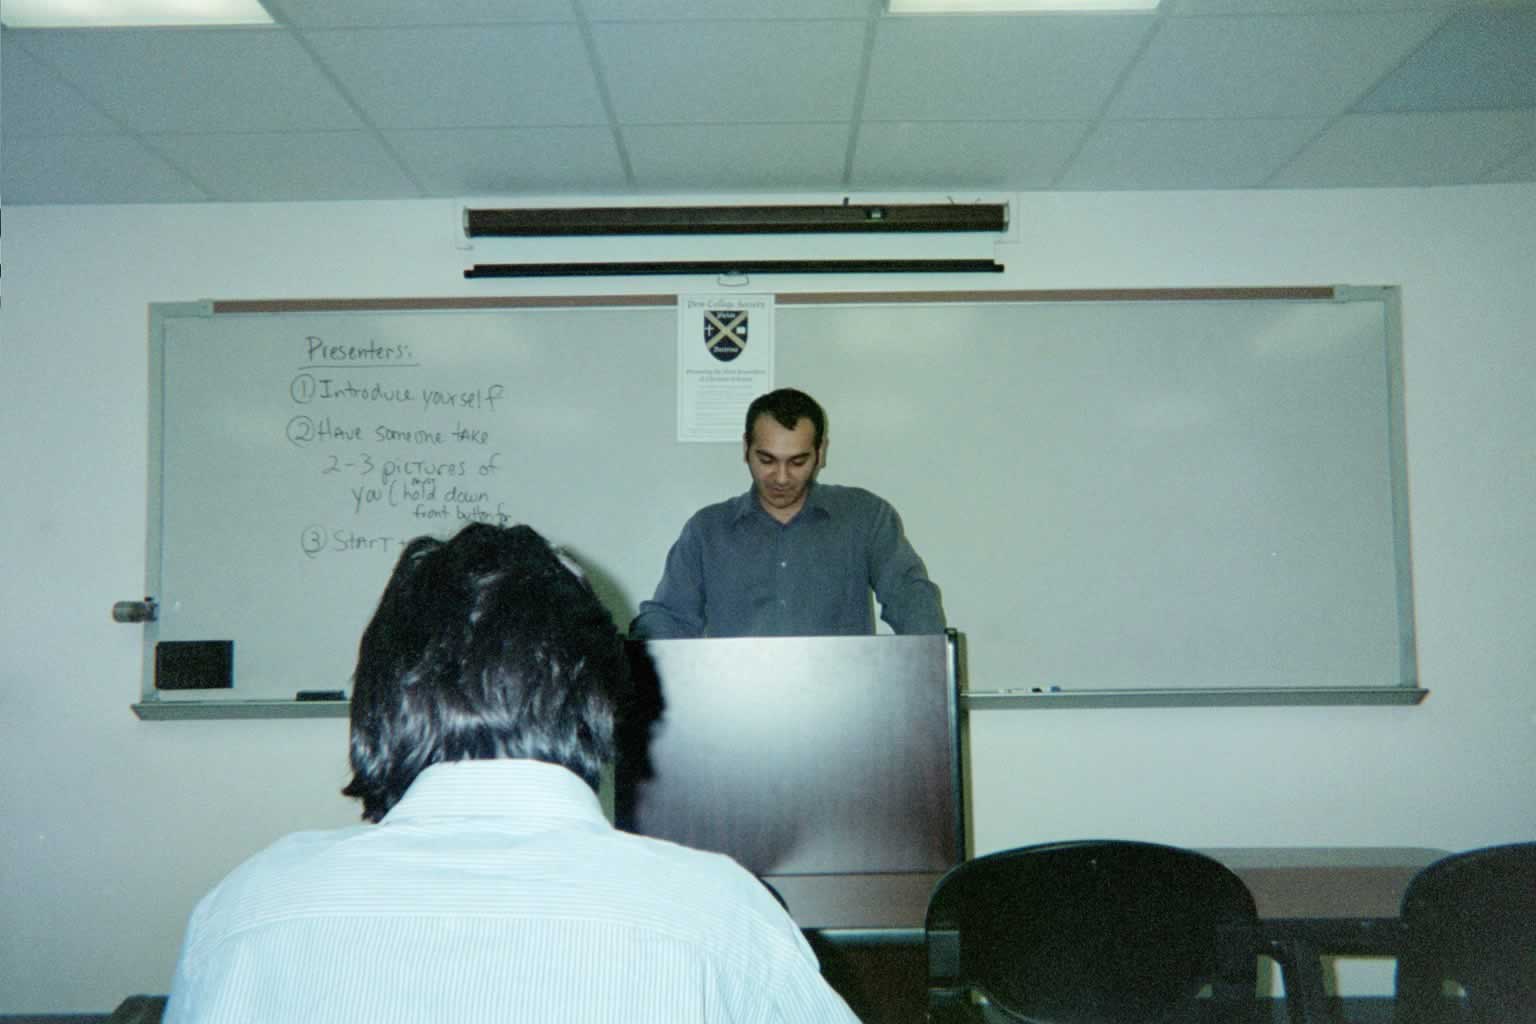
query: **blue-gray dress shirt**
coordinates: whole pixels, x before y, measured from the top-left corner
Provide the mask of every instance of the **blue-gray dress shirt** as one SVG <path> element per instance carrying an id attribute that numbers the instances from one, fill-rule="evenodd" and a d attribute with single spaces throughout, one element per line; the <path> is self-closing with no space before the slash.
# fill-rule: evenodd
<path id="1" fill-rule="evenodd" d="M 800 512 L 788 524 L 780 524 L 763 510 L 753 491 L 700 510 L 687 523 L 668 554 L 662 578 L 651 600 L 643 602 L 630 630 L 633 636 L 644 638 L 853 635 L 871 635 L 875 627 L 871 590 L 880 605 L 881 618 L 898 634 L 937 633 L 946 628 L 938 588 L 928 579 L 922 561 L 905 538 L 898 513 L 888 502 L 861 488 L 814 483 Z"/>

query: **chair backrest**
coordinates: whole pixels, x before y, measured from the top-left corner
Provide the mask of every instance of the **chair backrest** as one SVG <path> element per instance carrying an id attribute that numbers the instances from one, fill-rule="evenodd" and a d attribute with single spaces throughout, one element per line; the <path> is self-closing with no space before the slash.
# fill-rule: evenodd
<path id="1" fill-rule="evenodd" d="M 1450 855 L 1421 870 L 1405 891 L 1401 911 L 1405 940 L 1398 961 L 1399 1020 L 1430 1021 L 1445 1019 L 1450 1010 L 1442 993 L 1444 981 L 1455 981 L 1466 992 L 1466 1007 L 1454 1019 L 1481 1022 L 1504 1022 L 1536 1019 L 1536 846 L 1536 842 L 1496 846 Z"/>
<path id="2" fill-rule="evenodd" d="M 1009 850 L 971 860 L 949 871 L 931 895 L 926 922 L 929 956 L 930 1009 L 932 1020 L 968 1018 L 974 992 L 1007 1018 L 1036 1024 L 1150 1024 L 1176 1018 L 1194 1007 L 1199 990 L 1209 981 L 1221 995 L 1246 1000 L 1246 1010 L 1252 1010 L 1257 975 L 1255 903 L 1244 882 L 1223 865 L 1193 851 L 1150 843 L 1103 840 L 1056 843 Z"/>

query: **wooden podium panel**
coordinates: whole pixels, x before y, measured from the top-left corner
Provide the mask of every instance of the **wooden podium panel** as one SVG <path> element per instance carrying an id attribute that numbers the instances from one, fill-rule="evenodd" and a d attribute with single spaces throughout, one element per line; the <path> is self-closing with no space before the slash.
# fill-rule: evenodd
<path id="1" fill-rule="evenodd" d="M 889 926 L 878 908 L 849 907 L 846 898 L 822 900 L 814 895 L 838 890 L 831 878 L 819 883 L 803 876 L 936 875 L 960 861 L 963 844 L 955 642 L 953 635 L 665 640 L 631 646 L 644 713 L 625 727 L 616 779 L 617 824 L 631 831 L 723 853 L 780 887 L 802 927 L 836 927 L 816 905 L 825 903 L 832 918 Z M 856 891 L 882 892 L 877 879 Z"/>

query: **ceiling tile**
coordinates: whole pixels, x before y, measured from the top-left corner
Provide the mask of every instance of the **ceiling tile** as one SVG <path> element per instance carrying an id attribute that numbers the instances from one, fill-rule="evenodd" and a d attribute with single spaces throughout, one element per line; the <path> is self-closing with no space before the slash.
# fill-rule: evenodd
<path id="1" fill-rule="evenodd" d="M 1461 12 L 1450 19 L 1428 42 L 1382 82 L 1354 108 L 1355 112 L 1478 110 L 1536 107 L 1536 8 L 1524 10 L 1489 9 Z"/>
<path id="2" fill-rule="evenodd" d="M 265 0 L 281 22 L 307 28 L 330 27 L 472 25 L 530 21 L 572 21 L 576 15 L 570 0 L 481 0 L 312 0 Z"/>
<path id="3" fill-rule="evenodd" d="M 1423 12 L 1392 15 L 1357 15 L 1183 18 L 1167 20 L 1121 88 L 1109 112 L 1116 119 L 1331 116 L 1343 112 L 1378 78 L 1400 62 L 1442 19 L 1443 13 Z"/>
<path id="4" fill-rule="evenodd" d="M 51 64 L 102 109 L 136 131 L 219 132 L 235 126 L 248 131 L 353 129 L 361 126 L 353 112 L 286 31 L 265 29 L 45 31 L 28 34 L 27 49 Z"/>
<path id="5" fill-rule="evenodd" d="M 315 31 L 307 36 L 324 63 L 377 127 L 391 129 L 603 124 L 607 121 L 579 31 L 574 25 L 535 25 L 465 28 L 368 29 L 351 31 Z"/>
<path id="6" fill-rule="evenodd" d="M 583 11 L 591 21 L 673 20 L 678 21 L 713 20 L 813 19 L 863 18 L 883 8 L 883 0 L 582 0 Z"/>
<path id="7" fill-rule="evenodd" d="M 207 201 L 210 197 L 137 141 L 125 136 L 59 136 L 7 138 L 4 145 L 4 176 L 0 191 L 6 205 L 52 204 L 173 203 Z"/>
<path id="8" fill-rule="evenodd" d="M 1397 11 L 1435 9 L 1448 10 L 1466 0 L 1163 0 L 1164 7 L 1171 13 L 1177 15 L 1200 14 L 1251 15 L 1266 14 L 1306 14 Z"/>
<path id="9" fill-rule="evenodd" d="M 1350 115 L 1342 118 L 1269 183 L 1281 187 L 1402 186 L 1454 184 L 1482 180 L 1488 171 L 1536 140 L 1536 110 L 1408 114 Z"/>
<path id="10" fill-rule="evenodd" d="M 710 183 L 711 191 L 745 190 L 750 191 L 792 188 L 839 188 L 842 184 L 849 129 L 846 124 L 679 126 L 645 126 L 624 128 L 623 133 L 638 187 L 650 191 L 679 188 L 698 188 L 701 181 Z"/>
<path id="11" fill-rule="evenodd" d="M 1155 22 L 1143 16 L 1038 16 L 1020 17 L 959 16 L 953 17 L 889 18 L 879 22 L 863 114 L 873 120 L 1035 120 L 1084 118 L 1094 116 Z"/>
<path id="12" fill-rule="evenodd" d="M 853 167 L 853 185 L 862 188 L 919 188 L 986 187 L 1043 188 L 1051 184 L 1085 134 L 1087 122 L 1062 121 L 1021 123 L 977 122 L 876 122 L 864 124 L 860 132 Z"/>
<path id="13" fill-rule="evenodd" d="M 890 17 L 876 0 L 267 0 L 279 28 L 0 32 L 6 201 L 120 202 L 586 192 L 867 189 L 1234 188 L 1316 183 L 1359 186 L 1532 180 L 1528 116 L 1536 106 L 1536 0 L 1166 0 L 1158 14 Z M 1419 103 L 1515 116 L 1396 121 L 1392 116 Z M 15 147 L 24 138 L 69 141 L 66 145 Z"/>
<path id="14" fill-rule="evenodd" d="M 865 25 L 855 21 L 765 21 L 761 22 L 633 23 L 598 23 L 592 27 L 617 116 L 622 124 L 690 124 L 714 122 L 824 122 L 848 119 L 852 114 Z"/>
<path id="15" fill-rule="evenodd" d="M 627 184 L 611 130 L 605 127 L 539 127 L 515 129 L 465 129 L 392 132 L 385 136 L 420 181 L 429 196 L 489 195 L 537 192 L 604 191 L 623 189 Z"/>
<path id="16" fill-rule="evenodd" d="M 1328 123 L 1323 119 L 1190 121 L 1172 120 L 1105 122 L 1089 138 L 1058 185 L 1072 189 L 1228 189 L 1257 187 Z"/>
<path id="17" fill-rule="evenodd" d="M 397 198 L 417 197 L 422 193 L 370 132 L 333 132 L 329 133 L 279 133 L 148 136 L 147 141 L 209 191 L 216 200 L 233 202 Z"/>
<path id="18" fill-rule="evenodd" d="M 5 32 L 0 41 L 0 95 L 4 102 L 3 130 L 6 136 L 111 133 L 119 130 L 118 126 L 93 106 L 77 91 L 26 52 L 15 40 L 16 33 Z"/>

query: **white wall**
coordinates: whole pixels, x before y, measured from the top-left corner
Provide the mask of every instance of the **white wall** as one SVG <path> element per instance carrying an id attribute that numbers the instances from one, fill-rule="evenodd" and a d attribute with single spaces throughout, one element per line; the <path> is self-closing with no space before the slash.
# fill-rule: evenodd
<path id="1" fill-rule="evenodd" d="M 1342 283 L 1403 286 L 1409 463 L 1421 675 L 1432 695 L 1423 707 L 1019 711 L 978 713 L 971 725 L 977 851 L 1065 836 L 1118 835 L 1197 845 L 1380 844 L 1457 848 L 1536 837 L 1536 530 L 1536 256 L 1536 186 L 1437 190 L 1162 194 L 1027 194 L 1013 198 L 1018 240 L 998 248 L 1009 273 L 988 284 L 1017 288 Z M 186 916 L 196 899 L 238 861 L 282 832 L 353 822 L 356 809 L 336 794 L 346 778 L 344 721 L 140 723 L 128 708 L 139 692 L 139 629 L 110 622 L 111 602 L 144 592 L 147 302 L 212 298 L 401 296 L 622 290 L 615 282 L 464 282 L 459 273 L 472 260 L 502 257 L 455 248 L 453 204 L 418 203 L 11 209 L 0 342 L 0 657 L 0 1012 L 103 1011 L 131 992 L 165 990 Z M 528 246 L 545 259 L 653 258 L 711 251 L 728 243 L 646 241 L 619 247 L 591 241 Z M 931 281 L 803 278 L 753 283 L 775 289 L 932 287 Z M 634 288 L 666 292 L 714 286 L 701 279 L 653 279 Z M 867 245 L 827 242 L 823 255 L 870 255 Z"/>

